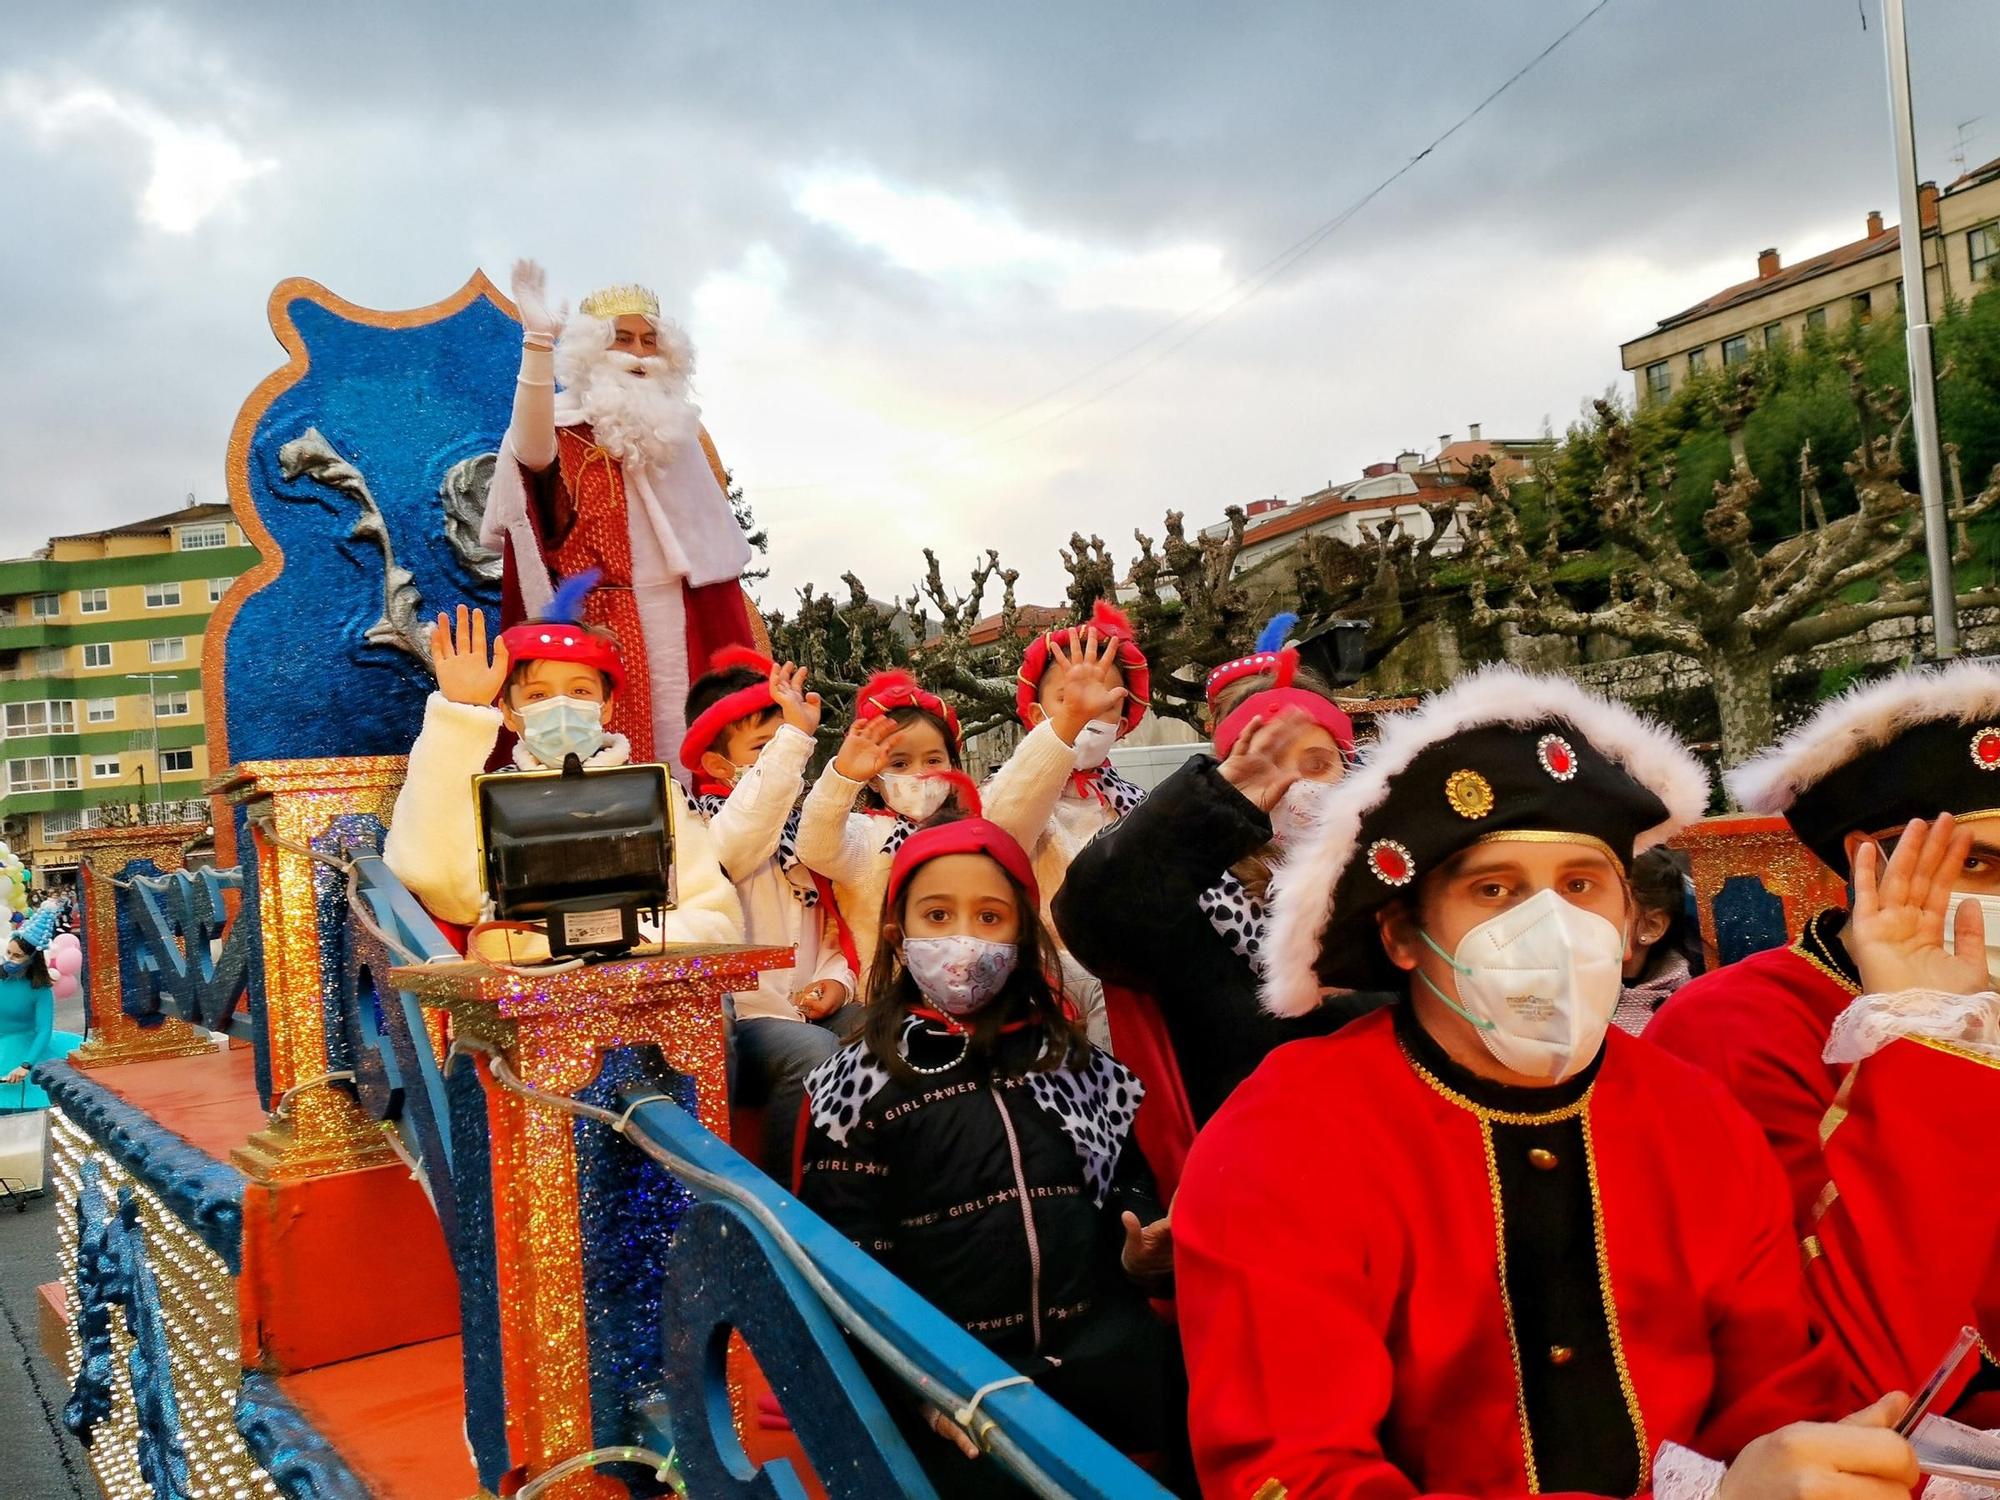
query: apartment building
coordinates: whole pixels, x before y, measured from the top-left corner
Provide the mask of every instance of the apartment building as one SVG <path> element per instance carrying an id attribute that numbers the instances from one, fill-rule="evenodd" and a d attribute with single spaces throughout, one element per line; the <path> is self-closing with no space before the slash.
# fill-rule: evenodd
<path id="1" fill-rule="evenodd" d="M 257 560 L 227 506 L 191 504 L 179 511 L 99 532 L 55 537 L 32 557 L 0 562 L 0 833 L 45 883 L 66 881 L 76 858 L 50 842 L 61 834 L 101 822 L 208 816 L 201 790 L 208 777 L 201 658 L 206 622 L 230 583 Z"/>
<path id="2" fill-rule="evenodd" d="M 1879 211 L 1869 213 L 1863 237 L 1786 267 L 1775 247 L 1758 252 L 1755 276 L 1719 291 L 1622 346 L 1622 366 L 1633 375 L 1640 404 L 1667 399 L 1695 373 L 1744 361 L 1756 350 L 1895 313 L 1903 306 L 1899 226 L 1886 226 Z M 2000 272 L 2000 158 L 1962 175 L 1941 192 L 1932 182 L 1920 185 L 1919 216 L 1927 288 L 1934 317 L 1948 300 L 1965 301 Z"/>

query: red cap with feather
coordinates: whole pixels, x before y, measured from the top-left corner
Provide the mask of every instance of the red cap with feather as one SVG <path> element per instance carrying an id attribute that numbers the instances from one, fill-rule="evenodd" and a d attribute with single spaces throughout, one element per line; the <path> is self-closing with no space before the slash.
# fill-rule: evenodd
<path id="1" fill-rule="evenodd" d="M 513 626 L 501 634 L 500 643 L 506 648 L 511 668 L 527 662 L 542 660 L 574 663 L 598 670 L 609 679 L 613 695 L 624 692 L 625 668 L 618 645 L 610 636 L 583 623 L 584 603 L 601 575 L 596 568 L 562 581 L 540 619 Z"/>
<path id="2" fill-rule="evenodd" d="M 716 738 L 732 723 L 770 709 L 774 703 L 767 680 L 776 667 L 772 660 L 748 646 L 731 645 L 712 653 L 708 669 L 710 673 L 739 669 L 755 671 L 764 679 L 731 692 L 708 707 L 688 726 L 680 751 L 681 763 L 690 771 L 699 772 L 701 758 L 713 745 Z"/>
<path id="3" fill-rule="evenodd" d="M 922 688 L 913 675 L 903 669 L 877 672 L 862 684 L 855 697 L 855 717 L 857 721 L 881 717 L 896 709 L 915 708 L 931 713 L 945 723 L 954 742 L 960 739 L 959 721 L 955 711 L 941 697 Z"/>
<path id="4" fill-rule="evenodd" d="M 1146 713 L 1150 698 L 1150 670 L 1128 616 L 1104 599 L 1097 600 L 1089 621 L 1045 632 L 1028 645 L 1017 679 L 1017 715 L 1025 725 L 1030 723 L 1030 709 L 1036 704 L 1040 682 L 1049 665 L 1052 642 L 1059 639 L 1069 646 L 1077 643 L 1086 627 L 1118 643 L 1117 658 L 1129 694 L 1119 732 L 1121 737 L 1136 728 Z"/>

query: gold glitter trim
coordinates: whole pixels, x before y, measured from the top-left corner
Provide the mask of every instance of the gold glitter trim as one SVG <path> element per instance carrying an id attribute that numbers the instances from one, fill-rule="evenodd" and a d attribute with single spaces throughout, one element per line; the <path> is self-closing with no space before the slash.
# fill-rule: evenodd
<path id="1" fill-rule="evenodd" d="M 1797 940 L 1788 950 L 1836 984 L 1850 996 L 1859 996 L 1861 988 L 1840 970 L 1825 947 L 1825 941 L 1818 933 L 1817 922 L 1821 913 L 1815 913 L 1804 925 Z"/>
<path id="2" fill-rule="evenodd" d="M 1824 1253 L 1823 1246 L 1817 1235 L 1807 1235 L 1801 1242 L 1802 1261 L 1808 1266 L 1815 1260 L 1822 1257 Z"/>
<path id="3" fill-rule="evenodd" d="M 1454 1105 L 1471 1113 L 1487 1124 L 1520 1125 L 1537 1125 L 1560 1122 L 1583 1114 L 1594 1091 L 1595 1079 L 1572 1104 L 1547 1112 L 1531 1113 L 1496 1110 L 1482 1105 L 1453 1089 L 1430 1071 L 1403 1046 L 1403 1055 L 1417 1075 L 1434 1091 Z"/>
<path id="4" fill-rule="evenodd" d="M 1587 1111 L 1581 1121 L 1602 1302 L 1620 1388 L 1628 1410 L 1639 1455 L 1640 1471 L 1636 1494 L 1644 1494 L 1651 1488 L 1651 1453 L 1644 1419 L 1627 1361 L 1609 1265 L 1607 1237 L 1600 1193 L 1591 1120 Z"/>
<path id="5" fill-rule="evenodd" d="M 1839 1191 L 1837 1182 L 1829 1181 L 1823 1189 L 1816 1200 L 1811 1213 L 1812 1220 L 1816 1223 L 1821 1219 L 1839 1197 Z"/>
<path id="6" fill-rule="evenodd" d="M 1288 1500 L 1289 1491 L 1286 1486 L 1274 1478 L 1263 1483 L 1254 1493 L 1250 1500 Z"/>
<path id="7" fill-rule="evenodd" d="M 1539 1494 L 1540 1488 L 1525 1398 L 1525 1377 L 1514 1309 L 1508 1284 L 1504 1205 L 1491 1120 L 1482 1118 L 1481 1132 L 1494 1217 L 1498 1284 L 1516 1383 L 1516 1405 L 1528 1493 Z M 1454 1097 L 1419 1067 L 1418 1072 L 1449 1097 Z"/>
<path id="8" fill-rule="evenodd" d="M 1486 834 L 1475 840 L 1475 844 L 1504 843 L 1554 844 L 1577 844 L 1598 848 L 1622 870 L 1625 862 L 1606 842 L 1593 836 L 1581 833 L 1551 830 L 1519 829 L 1515 830 L 1499 830 Z"/>
<path id="9" fill-rule="evenodd" d="M 1475 820 L 1485 817 L 1493 810 L 1495 799 L 1491 783 L 1482 775 L 1473 769 L 1462 769 L 1453 773 L 1445 783 L 1444 794 L 1450 807 L 1462 817 Z"/>

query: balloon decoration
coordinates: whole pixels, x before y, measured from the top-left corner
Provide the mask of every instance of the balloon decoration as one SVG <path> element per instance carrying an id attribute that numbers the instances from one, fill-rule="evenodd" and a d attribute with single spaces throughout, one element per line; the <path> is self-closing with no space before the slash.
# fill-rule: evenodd
<path id="1" fill-rule="evenodd" d="M 0 906 L 12 912 L 24 915 L 30 911 L 31 903 L 28 886 L 29 873 L 18 856 L 4 843 L 0 843 Z"/>

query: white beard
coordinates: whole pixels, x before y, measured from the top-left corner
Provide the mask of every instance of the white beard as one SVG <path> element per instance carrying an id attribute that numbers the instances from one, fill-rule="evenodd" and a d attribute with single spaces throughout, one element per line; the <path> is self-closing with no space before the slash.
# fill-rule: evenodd
<path id="1" fill-rule="evenodd" d="M 620 462 L 633 458 L 650 468 L 659 469 L 681 446 L 698 441 L 699 409 L 690 398 L 686 364 L 662 355 L 644 357 L 605 347 L 589 330 L 568 328 L 558 347 L 558 374 L 564 385 L 565 406 L 571 404 L 591 427 L 595 441 Z"/>

